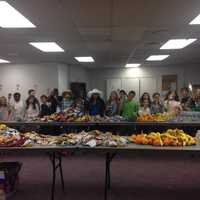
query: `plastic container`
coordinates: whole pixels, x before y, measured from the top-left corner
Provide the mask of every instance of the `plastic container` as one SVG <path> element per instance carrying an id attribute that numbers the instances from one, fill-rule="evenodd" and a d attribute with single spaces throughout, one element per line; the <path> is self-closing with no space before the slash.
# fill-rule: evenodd
<path id="1" fill-rule="evenodd" d="M 198 130 L 196 134 L 197 145 L 200 145 L 200 130 Z"/>

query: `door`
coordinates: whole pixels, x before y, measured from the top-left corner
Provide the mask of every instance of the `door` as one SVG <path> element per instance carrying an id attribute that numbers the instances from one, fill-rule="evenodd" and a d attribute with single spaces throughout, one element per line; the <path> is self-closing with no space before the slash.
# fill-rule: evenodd
<path id="1" fill-rule="evenodd" d="M 85 98 L 86 96 L 86 83 L 83 83 L 73 82 L 70 84 L 70 88 L 75 98 L 80 97 Z"/>

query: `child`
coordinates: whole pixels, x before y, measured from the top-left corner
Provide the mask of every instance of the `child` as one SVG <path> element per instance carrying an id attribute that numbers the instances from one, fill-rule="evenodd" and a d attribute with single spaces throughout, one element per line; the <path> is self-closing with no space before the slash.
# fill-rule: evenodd
<path id="1" fill-rule="evenodd" d="M 106 115 L 110 117 L 113 116 L 117 115 L 118 111 L 119 102 L 118 101 L 118 95 L 116 91 L 112 91 L 108 101 L 106 105 Z"/>
<path id="2" fill-rule="evenodd" d="M 42 117 L 50 115 L 50 108 L 47 102 L 48 98 L 46 95 L 42 95 L 40 98 L 40 99 L 42 103 L 41 106 L 40 115 L 41 119 Z"/>
<path id="3" fill-rule="evenodd" d="M 177 112 L 178 108 L 181 112 L 182 108 L 176 91 L 169 91 L 167 95 L 166 96 L 164 103 L 165 109 L 166 109 L 168 113 L 172 113 L 172 114 Z"/>
<path id="4" fill-rule="evenodd" d="M 72 98 L 72 94 L 70 90 L 66 91 L 64 91 L 62 95 L 62 99 L 63 97 L 61 104 L 61 111 L 63 112 L 67 109 L 68 109 L 72 106 L 73 102 Z"/>
<path id="5" fill-rule="evenodd" d="M 144 99 L 142 103 L 141 101 L 141 103 L 138 113 L 140 116 L 144 115 L 151 114 L 150 103 L 148 99 Z"/>
<path id="6" fill-rule="evenodd" d="M 32 94 L 26 101 L 26 106 L 25 119 L 28 121 L 34 120 L 35 118 L 39 116 L 39 107 L 36 99 Z"/>
<path id="7" fill-rule="evenodd" d="M 160 94 L 158 93 L 154 93 L 153 96 L 153 101 L 151 105 L 151 114 L 163 113 L 164 111 L 164 106 L 161 101 L 160 98 Z"/>

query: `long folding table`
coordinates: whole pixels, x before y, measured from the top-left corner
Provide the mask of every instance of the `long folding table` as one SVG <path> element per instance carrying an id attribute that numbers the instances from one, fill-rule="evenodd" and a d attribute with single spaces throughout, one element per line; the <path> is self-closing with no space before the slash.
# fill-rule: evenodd
<path id="1" fill-rule="evenodd" d="M 64 179 L 62 171 L 62 159 L 64 151 L 68 151 L 75 152 L 80 151 L 96 153 L 103 153 L 105 156 L 105 182 L 104 199 L 107 200 L 108 198 L 108 192 L 111 186 L 110 180 L 111 168 L 111 163 L 116 154 L 121 153 L 119 154 L 124 154 L 129 153 L 134 154 L 143 152 L 144 153 L 150 153 L 155 156 L 162 154 L 171 153 L 176 154 L 179 158 L 184 154 L 196 154 L 200 155 L 200 145 L 191 146 L 183 147 L 155 147 L 147 145 L 128 144 L 126 147 L 103 147 L 99 146 L 99 147 L 92 148 L 85 146 L 44 146 L 22 147 L 18 147 L 0 148 L 0 152 L 5 154 L 9 152 L 10 153 L 16 153 L 29 152 L 34 153 L 34 152 L 46 154 L 50 157 L 51 162 L 52 166 L 52 179 L 51 196 L 51 200 L 55 200 L 55 189 L 56 171 L 59 170 L 62 186 L 63 191 L 64 189 Z"/>

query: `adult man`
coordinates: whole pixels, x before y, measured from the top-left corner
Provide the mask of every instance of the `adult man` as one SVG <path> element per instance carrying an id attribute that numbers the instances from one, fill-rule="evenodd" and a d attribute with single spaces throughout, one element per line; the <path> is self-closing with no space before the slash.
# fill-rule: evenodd
<path id="1" fill-rule="evenodd" d="M 138 102 L 134 100 L 136 93 L 134 91 L 130 91 L 128 95 L 128 97 L 123 106 L 122 112 L 122 116 L 127 120 L 132 121 L 136 120 L 138 113 L 139 108 L 139 104 Z"/>

